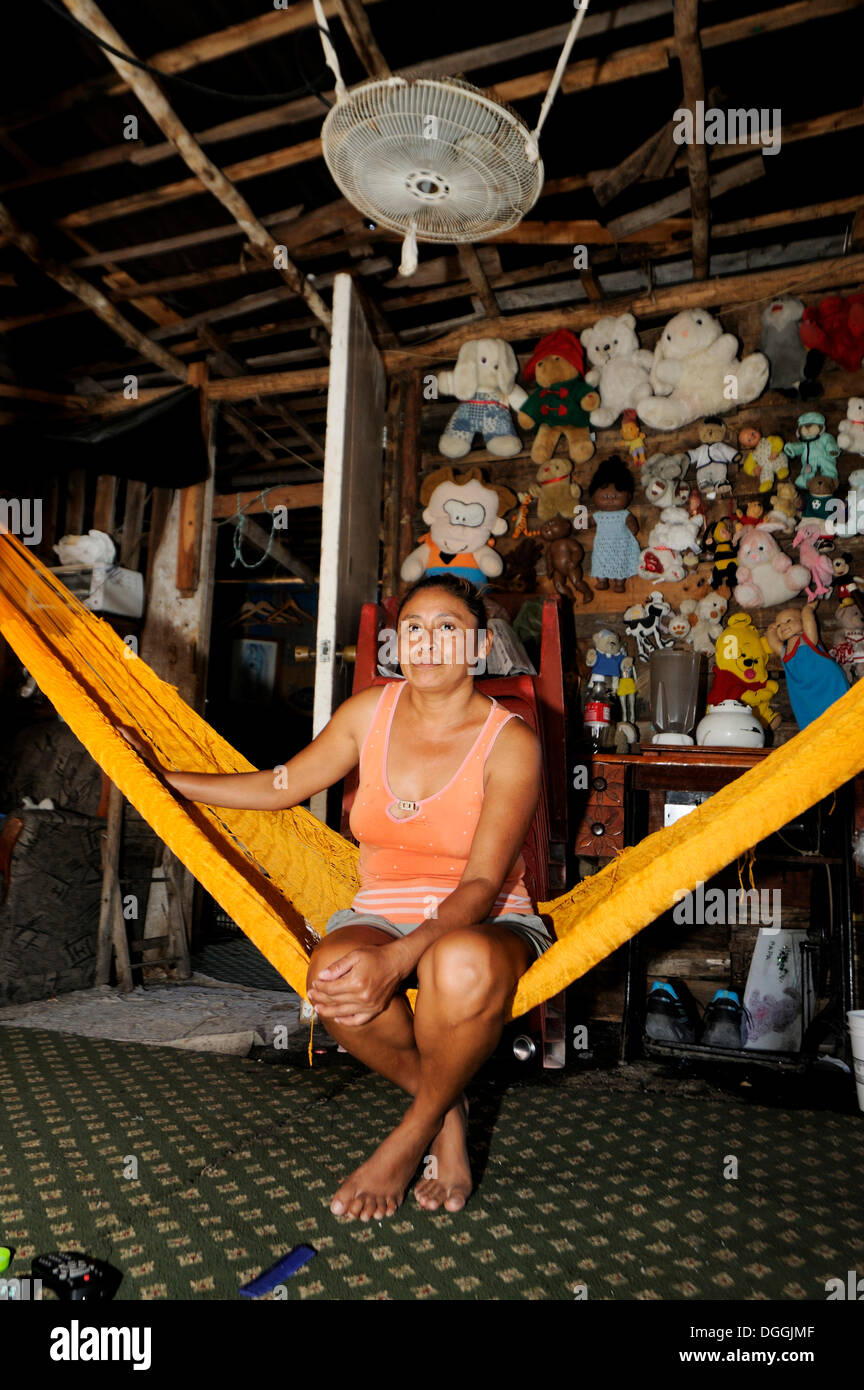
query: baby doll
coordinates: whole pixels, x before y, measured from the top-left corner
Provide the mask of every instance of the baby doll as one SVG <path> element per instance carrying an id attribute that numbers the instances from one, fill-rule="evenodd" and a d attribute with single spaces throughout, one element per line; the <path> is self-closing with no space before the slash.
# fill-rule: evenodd
<path id="1" fill-rule="evenodd" d="M 590 587 L 583 579 L 582 566 L 584 550 L 581 544 L 572 533 L 570 520 L 559 515 L 544 522 L 539 533 L 544 545 L 544 556 L 547 576 L 552 582 L 556 592 L 564 598 L 569 598 L 575 602 L 593 602 L 594 595 Z"/>
<path id="2" fill-rule="evenodd" d="M 626 579 L 636 574 L 640 563 L 640 547 L 638 543 L 638 520 L 628 509 L 633 496 L 635 485 L 633 475 L 618 455 L 611 455 L 599 465 L 590 483 L 589 492 L 594 508 L 589 522 L 596 528 L 590 572 L 598 590 L 607 589 L 611 580 L 613 592 L 624 593 Z"/>
<path id="3" fill-rule="evenodd" d="M 841 668 L 829 655 L 820 642 L 813 604 L 802 608 L 783 608 L 766 631 L 766 638 L 771 648 L 782 659 L 793 714 L 801 730 L 823 713 L 848 690 L 848 683 Z"/>

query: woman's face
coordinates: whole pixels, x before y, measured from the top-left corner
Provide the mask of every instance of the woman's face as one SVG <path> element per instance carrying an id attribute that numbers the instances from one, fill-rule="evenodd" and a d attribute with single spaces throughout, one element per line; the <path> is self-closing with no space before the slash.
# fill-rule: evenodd
<path id="1" fill-rule="evenodd" d="M 484 657 L 491 643 L 491 633 L 477 628 L 474 617 L 464 603 L 444 589 L 430 588 L 419 592 L 405 604 L 399 618 L 399 659 L 403 674 L 408 682 L 418 688 L 444 688 L 458 683 L 469 675 L 482 674 Z M 481 672 L 473 670 L 479 659 Z"/>

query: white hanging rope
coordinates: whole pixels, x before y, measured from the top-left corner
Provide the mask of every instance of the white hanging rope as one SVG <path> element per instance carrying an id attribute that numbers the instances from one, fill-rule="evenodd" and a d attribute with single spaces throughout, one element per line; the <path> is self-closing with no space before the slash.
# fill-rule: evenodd
<path id="1" fill-rule="evenodd" d="M 408 277 L 414 274 L 418 265 L 417 226 L 416 220 L 412 218 L 409 228 L 403 242 L 402 253 L 399 271 L 400 276 Z"/>
<path id="2" fill-rule="evenodd" d="M 539 158 L 539 137 L 549 111 L 559 89 L 574 44 L 588 9 L 589 0 L 574 0 L 577 10 L 564 44 L 550 85 L 545 98 L 535 127 L 526 140 L 526 154 L 531 163 L 536 163 Z"/>
<path id="3" fill-rule="evenodd" d="M 344 100 L 347 90 L 341 72 L 337 55 L 333 45 L 327 20 L 321 0 L 313 0 L 313 6 L 326 63 L 333 73 L 335 80 L 335 91 L 337 102 Z"/>

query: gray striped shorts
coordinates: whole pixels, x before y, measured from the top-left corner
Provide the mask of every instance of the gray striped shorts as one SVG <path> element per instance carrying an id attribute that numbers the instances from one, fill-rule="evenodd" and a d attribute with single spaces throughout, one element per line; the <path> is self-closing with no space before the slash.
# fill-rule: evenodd
<path id="1" fill-rule="evenodd" d="M 529 942 L 534 949 L 538 958 L 553 944 L 553 939 L 541 917 L 535 914 L 508 913 L 485 921 L 505 927 Z M 394 924 L 384 917 L 373 913 L 363 912 L 349 908 L 336 911 L 326 923 L 325 931 L 328 936 L 334 931 L 354 925 L 367 925 L 376 927 L 396 938 L 405 936 L 424 923 Z"/>

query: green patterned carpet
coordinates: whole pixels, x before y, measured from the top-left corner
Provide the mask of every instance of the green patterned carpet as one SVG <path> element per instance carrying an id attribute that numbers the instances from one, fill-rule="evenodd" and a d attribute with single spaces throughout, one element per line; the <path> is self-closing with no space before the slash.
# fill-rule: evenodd
<path id="1" fill-rule="evenodd" d="M 825 1280 L 864 1268 L 862 1116 L 775 1109 L 727 1098 L 618 1091 L 578 1075 L 522 1078 L 505 1089 L 496 1078 L 481 1079 L 473 1089 L 473 1161 L 481 1173 L 480 1187 L 463 1214 L 424 1213 L 409 1200 L 389 1222 L 340 1224 L 326 1209 L 336 1183 L 397 1120 L 405 1102 L 395 1088 L 331 1052 L 314 1067 L 186 1053 L 32 1030 L 0 1029 L 0 1243 L 18 1247 L 9 1275 L 29 1273 L 29 1255 L 56 1248 L 80 1248 L 113 1262 L 126 1273 L 118 1299 L 234 1299 L 239 1286 L 297 1243 L 314 1245 L 319 1255 L 285 1286 L 289 1299 L 574 1299 L 574 1285 L 585 1285 L 588 1299 L 825 1299 Z M 738 1160 L 738 1180 L 723 1178 L 731 1156 Z"/>

